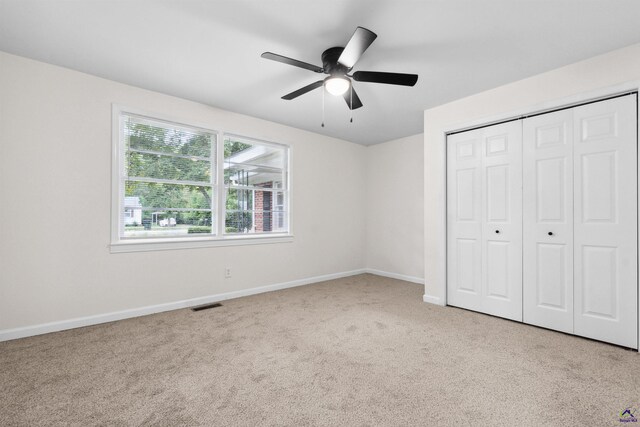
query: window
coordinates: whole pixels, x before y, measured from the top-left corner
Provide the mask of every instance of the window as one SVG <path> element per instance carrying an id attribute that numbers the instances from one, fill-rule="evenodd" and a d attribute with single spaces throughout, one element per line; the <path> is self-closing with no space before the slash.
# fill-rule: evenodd
<path id="1" fill-rule="evenodd" d="M 226 204 L 225 233 L 230 234 L 261 234 L 275 232 L 284 232 L 288 230 L 286 218 L 289 214 L 285 204 L 288 197 L 287 181 L 288 175 L 287 169 L 288 157 L 286 147 L 268 144 L 246 138 L 234 136 L 226 136 L 224 142 L 224 171 Z"/>
<path id="2" fill-rule="evenodd" d="M 214 189 L 216 181 L 215 164 L 216 135 L 212 132 L 175 125 L 132 115 L 122 115 L 120 119 L 123 156 L 123 165 L 120 186 L 123 197 L 123 219 L 120 223 L 120 238 L 186 237 L 199 233 L 212 233 L 212 223 L 214 216 Z M 136 207 L 140 212 L 140 221 L 131 221 Z"/>
<path id="3" fill-rule="evenodd" d="M 114 115 L 118 138 L 114 142 L 114 200 L 112 246 L 144 244 L 138 250 L 154 249 L 147 244 L 207 241 L 214 244 L 253 238 L 289 236 L 289 150 L 287 146 L 166 121 L 128 112 L 114 106 Z M 165 245 L 162 249 L 173 247 Z"/>

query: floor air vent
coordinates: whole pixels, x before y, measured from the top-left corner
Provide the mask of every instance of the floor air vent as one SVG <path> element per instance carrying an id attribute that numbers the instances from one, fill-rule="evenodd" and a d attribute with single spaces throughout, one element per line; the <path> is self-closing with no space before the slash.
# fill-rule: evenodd
<path id="1" fill-rule="evenodd" d="M 203 310 L 211 309 L 215 308 L 220 307 L 223 305 L 219 303 L 211 303 L 213 304 L 208 304 L 195 307 L 194 306 L 191 310 L 195 312 Z"/>

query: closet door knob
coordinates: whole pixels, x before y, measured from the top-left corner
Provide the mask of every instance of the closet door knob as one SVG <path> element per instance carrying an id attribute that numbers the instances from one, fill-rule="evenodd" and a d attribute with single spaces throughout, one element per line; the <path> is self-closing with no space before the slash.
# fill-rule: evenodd
<path id="1" fill-rule="evenodd" d="M 548 231 L 548 235 L 550 236 L 553 236 L 554 233 L 550 231 L 549 233 Z"/>
<path id="2" fill-rule="evenodd" d="M 499 230 L 495 230 L 495 233 L 498 234 L 501 232 Z"/>

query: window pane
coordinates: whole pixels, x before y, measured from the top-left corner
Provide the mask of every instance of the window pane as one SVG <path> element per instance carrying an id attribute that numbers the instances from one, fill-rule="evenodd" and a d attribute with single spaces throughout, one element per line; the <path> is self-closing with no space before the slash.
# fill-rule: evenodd
<path id="1" fill-rule="evenodd" d="M 239 211 L 231 210 L 227 210 L 225 221 L 225 233 L 234 234 L 250 234 L 278 232 L 288 232 L 288 211 L 278 211 L 248 210 Z"/>
<path id="2" fill-rule="evenodd" d="M 211 162 L 188 158 L 170 156 L 135 152 L 131 151 L 127 153 L 127 175 L 131 177 L 144 177 L 173 180 L 184 180 L 211 184 Z"/>
<path id="3" fill-rule="evenodd" d="M 225 183 L 232 185 L 272 188 L 275 182 L 282 183 L 284 179 L 282 170 L 277 170 L 261 167 L 256 167 L 244 164 L 239 164 L 225 163 Z"/>
<path id="4" fill-rule="evenodd" d="M 162 208 L 185 209 L 211 209 L 212 191 L 211 186 L 201 186 L 131 181 L 127 180 L 125 183 L 125 208 L 127 208 L 127 199 L 138 199 L 134 202 L 144 208 Z"/>
<path id="5" fill-rule="evenodd" d="M 254 210 L 253 203 L 255 190 L 236 189 L 232 188 L 227 190 L 226 201 L 226 210 Z"/>
<path id="6" fill-rule="evenodd" d="M 225 224 L 225 233 L 253 233 L 253 211 L 229 211 L 229 209 L 226 213 Z"/>
<path id="7" fill-rule="evenodd" d="M 173 126 L 165 123 L 152 121 L 147 119 L 129 116 L 126 120 L 124 128 L 124 134 L 127 148 L 165 153 L 169 153 L 190 156 L 207 157 L 211 157 L 211 150 L 215 135 L 195 129 L 185 129 L 177 125 Z"/>
<path id="8" fill-rule="evenodd" d="M 272 212 L 272 231 L 280 232 L 284 232 L 288 231 L 288 212 L 281 210 Z"/>
<path id="9" fill-rule="evenodd" d="M 288 201 L 285 193 L 281 191 L 273 192 L 273 206 L 272 208 L 273 212 L 272 216 L 273 216 L 272 226 L 274 231 L 288 231 L 287 215 L 288 209 L 287 203 Z"/>
<path id="10" fill-rule="evenodd" d="M 176 237 L 189 237 L 194 235 L 215 234 L 216 230 L 213 209 L 214 187 L 216 183 L 216 133 L 202 129 L 123 113 L 120 122 L 125 165 L 121 165 L 120 192 L 123 196 L 119 235 L 123 238 Z"/>
<path id="11" fill-rule="evenodd" d="M 262 191 L 254 189 L 236 189 L 232 188 L 227 191 L 226 204 L 225 233 L 255 233 L 284 232 L 288 231 L 288 214 L 286 193 L 282 191 Z"/>
<path id="12" fill-rule="evenodd" d="M 225 233 L 253 233 L 284 232 L 288 231 L 288 213 L 286 191 L 267 191 L 256 189 L 229 188 L 226 192 L 226 204 Z"/>
<path id="13" fill-rule="evenodd" d="M 274 145 L 240 137 L 227 137 L 224 141 L 224 176 L 226 189 L 225 200 L 226 213 L 225 218 L 225 233 L 259 233 L 282 232 L 288 231 L 288 194 L 286 190 L 288 161 L 288 149 L 283 146 Z"/>
<path id="14" fill-rule="evenodd" d="M 165 210 L 159 211 L 139 208 L 134 210 L 134 216 L 131 218 L 124 216 L 124 228 L 122 237 L 131 238 L 168 237 L 192 237 L 215 233 L 211 225 L 213 221 L 210 211 L 177 211 Z"/>
<path id="15" fill-rule="evenodd" d="M 281 184 L 286 181 L 285 170 L 287 158 L 285 148 L 262 145 L 245 141 L 239 141 L 232 139 L 225 139 L 224 145 L 225 149 L 225 183 L 231 185 L 269 187 L 274 187 L 274 183 L 279 182 Z"/>

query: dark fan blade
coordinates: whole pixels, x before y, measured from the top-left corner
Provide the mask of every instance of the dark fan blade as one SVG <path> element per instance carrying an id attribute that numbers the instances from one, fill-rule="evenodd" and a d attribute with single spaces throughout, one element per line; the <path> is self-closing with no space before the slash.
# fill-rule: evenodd
<path id="1" fill-rule="evenodd" d="M 377 35 L 368 29 L 362 27 L 358 27 L 354 33 L 338 59 L 338 63 L 350 69 L 352 68 L 366 50 L 372 43 L 376 39 Z"/>
<path id="2" fill-rule="evenodd" d="M 312 64 L 307 63 L 270 52 L 265 52 L 260 56 L 263 58 L 295 66 L 313 71 L 319 73 L 324 72 L 323 68 L 317 66 Z"/>
<path id="3" fill-rule="evenodd" d="M 355 90 L 350 90 L 346 91 L 343 95 L 344 98 L 348 106 L 351 110 L 354 110 L 359 108 L 363 106 L 363 105 L 357 94 Z M 353 103 L 351 103 L 351 94 L 353 94 Z"/>
<path id="4" fill-rule="evenodd" d="M 383 83 L 388 84 L 410 86 L 414 86 L 418 79 L 418 75 L 412 74 L 393 73 L 366 71 L 358 71 L 353 74 L 353 79 L 357 81 L 364 82 Z"/>
<path id="5" fill-rule="evenodd" d="M 323 80 L 318 80 L 320 81 L 315 82 L 295 91 L 288 94 L 284 96 L 282 96 L 282 99 L 289 100 L 291 100 L 304 94 L 310 91 L 322 86 L 324 82 Z"/>

